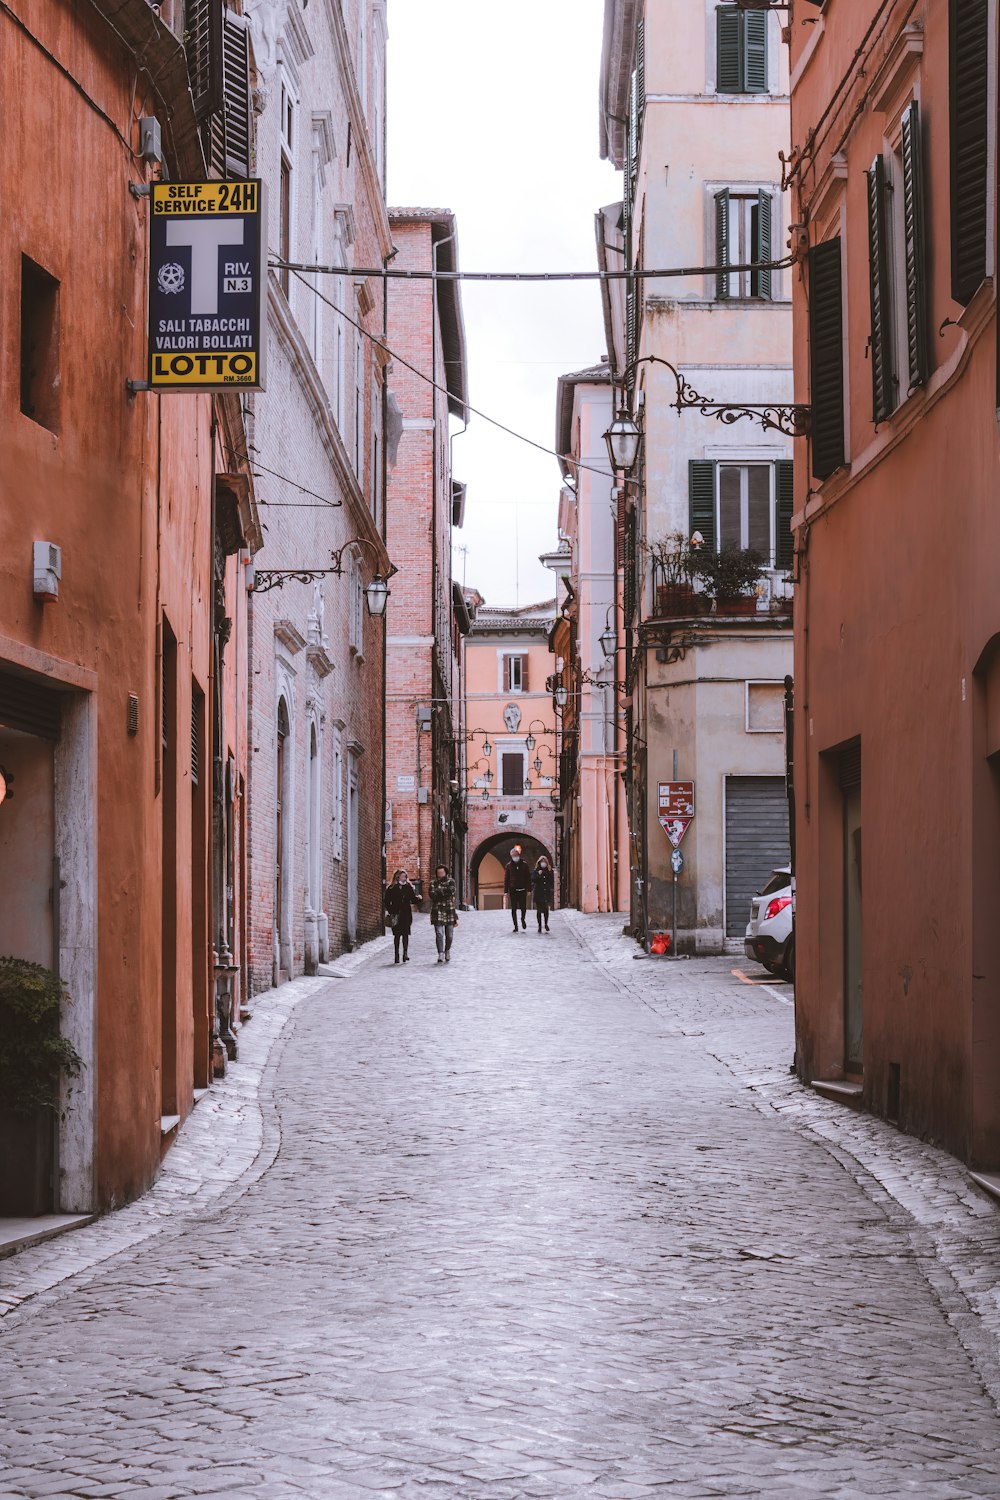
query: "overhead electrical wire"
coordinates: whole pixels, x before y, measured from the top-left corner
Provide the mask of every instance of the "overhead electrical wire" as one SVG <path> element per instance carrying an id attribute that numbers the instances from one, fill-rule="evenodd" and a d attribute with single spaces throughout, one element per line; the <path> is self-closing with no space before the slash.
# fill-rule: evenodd
<path id="1" fill-rule="evenodd" d="M 790 255 L 780 259 L 707 266 L 552 272 L 492 272 L 404 269 L 391 267 L 365 268 L 295 262 L 278 258 L 270 258 L 271 268 L 312 275 L 349 276 L 353 278 L 379 278 L 387 280 L 425 280 L 451 282 L 526 283 L 640 281 L 717 275 L 724 271 L 728 273 L 790 269 L 795 262 Z"/>
<path id="2" fill-rule="evenodd" d="M 365 328 L 323 293 L 299 271 L 289 267 L 300 282 L 322 301 L 365 337 L 385 351 L 392 361 L 401 365 L 447 398 L 452 394 L 447 388 L 392 349 L 383 338 Z M 608 471 L 582 462 L 551 448 L 517 431 L 465 401 L 465 409 L 505 433 L 547 455 L 566 463 L 572 463 L 575 469 L 591 471 L 606 479 L 613 477 Z M 363 274 L 355 271 L 352 275 Z M 345 274 L 342 267 L 340 274 Z"/>

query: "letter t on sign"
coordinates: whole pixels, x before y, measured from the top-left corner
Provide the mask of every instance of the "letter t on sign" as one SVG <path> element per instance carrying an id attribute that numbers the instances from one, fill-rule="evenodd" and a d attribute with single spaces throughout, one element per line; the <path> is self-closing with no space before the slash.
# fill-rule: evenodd
<path id="1" fill-rule="evenodd" d="M 166 244 L 171 247 L 190 247 L 192 252 L 190 303 L 190 313 L 194 316 L 215 316 L 218 311 L 219 250 L 224 246 L 242 246 L 244 242 L 244 220 L 236 219 L 229 222 L 170 221 L 166 226 Z"/>

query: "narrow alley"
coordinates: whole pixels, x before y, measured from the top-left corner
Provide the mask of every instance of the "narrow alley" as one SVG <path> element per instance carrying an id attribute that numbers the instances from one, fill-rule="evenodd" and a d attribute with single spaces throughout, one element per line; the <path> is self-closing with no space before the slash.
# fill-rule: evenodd
<path id="1" fill-rule="evenodd" d="M 790 987 L 743 983 L 730 957 L 669 964 L 634 960 L 618 919 L 555 912 L 552 934 L 512 933 L 506 912 L 462 913 L 451 965 L 437 966 L 427 919 L 417 917 L 410 966 L 394 967 L 384 939 L 343 979 L 298 981 L 300 997 L 260 1084 L 260 1106 L 278 1125 L 267 1170 L 252 1170 L 214 1205 L 164 1218 L 158 1234 L 90 1267 L 80 1264 L 100 1223 L 0 1264 L 0 1289 L 75 1255 L 76 1273 L 16 1305 L 0 1323 L 0 1496 L 184 1497 L 209 1494 L 349 1500 L 377 1496 L 513 1500 L 523 1497 L 896 1496 L 1000 1496 L 1000 1418 L 980 1371 L 996 1365 L 994 1334 L 950 1271 L 934 1237 L 953 1235 L 956 1266 L 972 1234 L 977 1265 L 996 1265 L 1000 1216 L 970 1188 L 961 1223 L 923 1226 L 810 1115 L 812 1095 L 786 1074 L 794 1043 Z M 822 1105 L 830 1119 L 900 1143 L 902 1177 L 940 1204 L 935 1154 L 877 1122 Z"/>

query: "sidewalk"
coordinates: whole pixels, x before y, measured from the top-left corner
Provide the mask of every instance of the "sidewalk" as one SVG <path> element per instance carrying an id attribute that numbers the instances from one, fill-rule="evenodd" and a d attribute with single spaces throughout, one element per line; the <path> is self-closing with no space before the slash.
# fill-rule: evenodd
<path id="1" fill-rule="evenodd" d="M 152 1188 L 140 1199 L 95 1221 L 92 1216 L 68 1217 L 81 1226 L 53 1241 L 52 1235 L 0 1261 L 0 1319 L 27 1301 L 166 1230 L 182 1225 L 213 1205 L 220 1205 L 231 1188 L 241 1192 L 269 1168 L 281 1143 L 273 1110 L 261 1098 L 261 1085 L 267 1071 L 278 1065 L 289 1025 L 298 1005 L 348 977 L 387 948 L 390 939 L 382 936 L 324 966 L 322 977 L 299 978 L 253 997 L 253 1019 L 239 1031 L 239 1059 L 203 1096 L 181 1127 Z"/>

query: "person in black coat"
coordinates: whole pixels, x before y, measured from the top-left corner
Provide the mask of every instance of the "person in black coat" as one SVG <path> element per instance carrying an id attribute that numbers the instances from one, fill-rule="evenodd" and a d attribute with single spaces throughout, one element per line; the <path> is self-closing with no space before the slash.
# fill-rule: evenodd
<path id="1" fill-rule="evenodd" d="M 518 912 L 520 912 L 522 930 L 526 927 L 527 894 L 531 887 L 531 871 L 523 857 L 520 845 L 515 845 L 512 850 L 510 859 L 505 868 L 504 890 L 509 899 L 514 931 L 518 931 Z"/>
<path id="2" fill-rule="evenodd" d="M 543 919 L 545 932 L 549 932 L 549 915 L 554 899 L 554 872 L 545 856 L 540 856 L 532 873 L 532 892 L 533 906 L 536 913 L 539 933 L 543 931 Z"/>
<path id="3" fill-rule="evenodd" d="M 412 907 L 421 905 L 421 899 L 404 870 L 400 869 L 395 872 L 392 883 L 387 887 L 385 898 L 385 909 L 388 922 L 392 929 L 394 944 L 394 963 L 400 963 L 400 948 L 402 944 L 402 959 L 404 963 L 409 961 L 408 948 L 412 924 Z"/>

